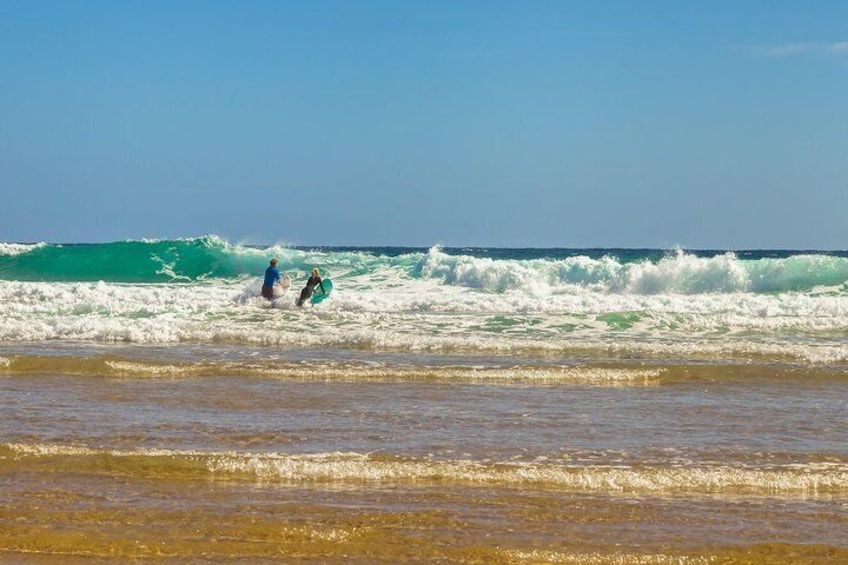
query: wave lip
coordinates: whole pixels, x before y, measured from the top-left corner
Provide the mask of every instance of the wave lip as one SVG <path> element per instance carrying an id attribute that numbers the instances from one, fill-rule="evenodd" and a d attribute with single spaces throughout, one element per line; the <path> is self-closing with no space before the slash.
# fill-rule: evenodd
<path id="1" fill-rule="evenodd" d="M 40 243 L 27 244 L 17 243 L 10 243 L 0 242 L 0 256 L 14 256 L 29 253 L 37 249 L 45 247 L 47 244 L 42 242 Z"/>

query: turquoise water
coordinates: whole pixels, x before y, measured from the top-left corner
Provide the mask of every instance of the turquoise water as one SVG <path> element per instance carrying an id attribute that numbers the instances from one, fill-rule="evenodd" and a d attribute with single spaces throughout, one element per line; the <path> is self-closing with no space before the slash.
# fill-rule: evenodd
<path id="1" fill-rule="evenodd" d="M 505 291 L 535 279 L 559 289 L 574 286 L 606 291 L 648 294 L 668 291 L 685 293 L 724 292 L 764 293 L 811 290 L 823 286 L 843 287 L 848 279 L 848 252 L 762 250 L 550 249 L 353 247 L 300 248 L 281 245 L 263 247 L 235 245 L 215 236 L 178 240 L 125 241 L 99 244 L 0 244 L 0 281 L 83 282 L 95 281 L 141 283 L 192 282 L 255 276 L 264 268 L 270 255 L 280 258 L 280 269 L 301 272 L 310 270 L 313 264 L 350 275 L 379 274 L 386 269 L 401 269 L 414 278 L 439 278 L 446 284 Z"/>

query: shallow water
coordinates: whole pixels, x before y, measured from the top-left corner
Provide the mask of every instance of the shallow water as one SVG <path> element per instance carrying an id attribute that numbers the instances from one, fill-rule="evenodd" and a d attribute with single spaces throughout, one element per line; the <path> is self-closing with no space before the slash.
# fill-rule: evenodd
<path id="1" fill-rule="evenodd" d="M 283 556 L 309 562 L 663 563 L 752 562 L 839 563 L 848 556 L 848 431 L 845 375 L 838 370 L 776 365 L 538 362 L 457 357 L 413 365 L 407 357 L 349 352 L 318 363 L 316 351 L 273 352 L 247 348 L 218 349 L 214 359 L 200 360 L 198 348 L 78 348 L 65 344 L 57 350 L 29 345 L 27 354 L 9 355 L 0 377 L 1 557 L 49 563 L 54 558 L 217 560 L 251 562 Z"/>

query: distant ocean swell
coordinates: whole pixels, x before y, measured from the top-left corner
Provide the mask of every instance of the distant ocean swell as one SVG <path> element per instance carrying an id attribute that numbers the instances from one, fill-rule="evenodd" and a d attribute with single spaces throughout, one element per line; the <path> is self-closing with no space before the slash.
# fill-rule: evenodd
<path id="1" fill-rule="evenodd" d="M 810 497 L 848 494 L 848 467 L 840 463 L 816 463 L 749 467 L 742 465 L 691 464 L 687 465 L 575 465 L 550 461 L 535 462 L 454 460 L 356 453 L 332 453 L 294 454 L 182 451 L 162 449 L 114 450 L 54 444 L 7 444 L 0 444 L 0 467 L 12 472 L 18 466 L 32 471 L 42 465 L 74 468 L 77 472 L 100 473 L 107 475 L 147 476 L 164 480 L 215 478 L 301 483 L 361 483 L 434 485 L 465 484 L 480 486 L 553 488 L 586 493 L 661 495 L 685 494 L 689 496 L 698 495 Z"/>
<path id="2" fill-rule="evenodd" d="M 266 247 L 236 245 L 214 235 L 192 239 L 129 241 L 99 244 L 36 244 L 0 243 L 0 280 L 42 282 L 187 283 L 257 277 L 264 269 L 270 256 L 278 257 L 281 269 L 299 275 L 318 265 L 329 275 L 349 277 L 377 276 L 387 271 L 399 271 L 412 278 L 436 280 L 445 285 L 479 289 L 498 293 L 535 288 L 554 293 L 586 291 L 636 295 L 726 293 L 770 293 L 828 291 L 843 294 L 848 288 L 848 253 L 840 252 L 707 251 L 523 249 L 379 248 L 300 248 L 281 245 Z"/>

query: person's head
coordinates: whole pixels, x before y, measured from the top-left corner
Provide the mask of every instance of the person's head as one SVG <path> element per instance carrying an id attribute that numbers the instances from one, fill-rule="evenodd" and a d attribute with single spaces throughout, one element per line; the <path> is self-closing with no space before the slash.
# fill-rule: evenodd
<path id="1" fill-rule="evenodd" d="M 272 266 L 276 266 L 278 264 L 278 260 L 275 258 L 270 260 L 270 265 Z"/>
<path id="2" fill-rule="evenodd" d="M 319 275 L 319 269 L 317 268 L 313 268 L 312 271 L 312 275 L 317 276 Z"/>

